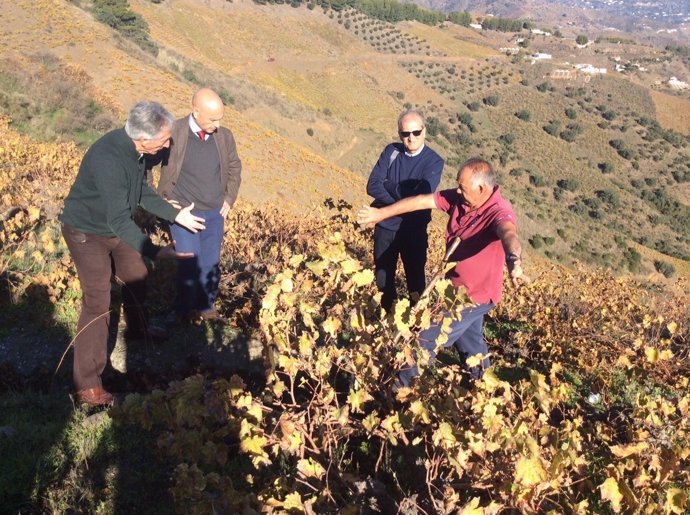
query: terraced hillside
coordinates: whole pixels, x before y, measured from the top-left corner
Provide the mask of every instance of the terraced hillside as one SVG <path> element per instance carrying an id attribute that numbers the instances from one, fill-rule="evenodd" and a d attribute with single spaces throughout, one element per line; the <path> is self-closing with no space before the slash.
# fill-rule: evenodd
<path id="1" fill-rule="evenodd" d="M 16 59 L 20 66 L 33 67 L 31 56 L 43 53 L 55 54 L 65 64 L 82 75 L 94 92 L 94 96 L 113 106 L 122 116 L 133 103 L 144 98 L 160 101 L 180 117 L 188 112 L 191 95 L 197 86 L 182 79 L 127 42 L 121 40 L 79 8 L 56 0 L 42 0 L 35 2 L 21 0 L 3 6 L 3 14 L 0 18 L 0 37 L 6 57 Z M 362 199 L 363 182 L 361 177 L 330 163 L 318 155 L 258 124 L 230 107 L 226 113 L 225 123 L 232 128 L 238 140 L 244 165 L 244 178 L 241 195 L 247 201 L 261 203 L 276 202 L 288 209 L 301 210 L 319 204 L 326 196 L 342 197 L 353 203 Z"/>

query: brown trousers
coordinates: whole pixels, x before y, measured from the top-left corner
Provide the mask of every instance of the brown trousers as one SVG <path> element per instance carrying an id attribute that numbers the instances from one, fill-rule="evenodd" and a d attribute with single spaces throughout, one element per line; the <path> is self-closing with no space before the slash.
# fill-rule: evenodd
<path id="1" fill-rule="evenodd" d="M 145 328 L 145 315 L 144 304 L 148 271 L 139 252 L 132 247 L 116 237 L 105 237 L 83 232 L 67 224 L 63 224 L 62 232 L 76 267 L 82 291 L 82 304 L 74 345 L 73 379 L 77 391 L 95 387 L 102 387 L 101 376 L 107 362 L 107 347 L 110 320 L 111 278 L 113 274 L 121 281 L 124 314 L 128 330 L 134 333 L 142 333 Z"/>

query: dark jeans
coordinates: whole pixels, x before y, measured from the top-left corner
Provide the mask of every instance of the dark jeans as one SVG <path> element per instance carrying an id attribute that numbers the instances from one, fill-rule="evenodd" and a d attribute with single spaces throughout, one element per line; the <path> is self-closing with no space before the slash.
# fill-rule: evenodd
<path id="1" fill-rule="evenodd" d="M 178 252 L 189 252 L 194 253 L 194 258 L 178 260 L 177 287 L 177 293 L 174 308 L 176 313 L 180 316 L 188 316 L 193 309 L 202 312 L 212 309 L 218 294 L 220 278 L 220 255 L 224 232 L 224 219 L 220 214 L 220 208 L 213 210 L 192 210 L 193 214 L 205 219 L 205 229 L 196 233 L 190 231 L 176 224 L 171 225 L 171 234 Z"/>
<path id="2" fill-rule="evenodd" d="M 428 241 L 426 226 L 410 228 L 402 228 L 397 231 L 388 230 L 377 225 L 374 231 L 374 249 L 376 284 L 379 290 L 383 292 L 381 304 L 388 313 L 397 297 L 395 279 L 398 257 L 401 258 L 404 268 L 408 292 L 420 294 L 424 291 L 426 281 L 425 275 Z"/>
<path id="3" fill-rule="evenodd" d="M 84 389 L 102 386 L 101 375 L 107 362 L 107 344 L 110 319 L 111 279 L 113 274 L 123 283 L 122 292 L 124 313 L 128 331 L 135 333 L 144 333 L 146 321 L 144 304 L 148 271 L 139 252 L 132 247 L 116 237 L 106 237 L 85 233 L 67 224 L 63 224 L 62 232 L 76 267 L 82 291 L 82 304 L 74 345 L 74 357 L 73 378 L 77 391 Z"/>
<path id="4" fill-rule="evenodd" d="M 492 302 L 469 307 L 462 310 L 460 320 L 453 320 L 450 325 L 450 331 L 447 342 L 442 346 L 446 348 L 454 345 L 463 359 L 478 354 L 487 355 L 488 349 L 483 333 L 484 316 L 495 306 Z M 441 333 L 442 320 L 438 324 L 434 324 L 419 334 L 419 342 L 421 346 L 430 351 L 431 360 L 435 359 L 436 340 Z M 411 379 L 419 375 L 418 367 L 414 365 L 400 371 L 399 376 L 403 385 L 409 386 Z M 489 358 L 484 358 L 477 367 L 465 367 L 473 379 L 480 379 L 485 369 L 490 366 Z M 446 312 L 443 317 L 452 316 Z"/>

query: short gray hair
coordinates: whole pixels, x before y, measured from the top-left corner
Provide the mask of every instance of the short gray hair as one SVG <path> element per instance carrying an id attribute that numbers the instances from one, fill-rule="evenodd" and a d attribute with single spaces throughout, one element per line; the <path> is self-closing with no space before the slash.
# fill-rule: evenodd
<path id="1" fill-rule="evenodd" d="M 464 162 L 460 167 L 458 171 L 457 177 L 459 181 L 462 172 L 466 169 L 472 174 L 471 177 L 472 182 L 475 187 L 481 184 L 483 184 L 492 189 L 497 183 L 497 179 L 495 171 L 488 161 L 478 158 L 471 158 Z"/>
<path id="2" fill-rule="evenodd" d="M 425 118 L 423 114 L 419 111 L 414 109 L 407 109 L 401 113 L 398 119 L 398 130 L 401 131 L 401 124 L 404 118 L 408 116 L 413 115 L 417 116 L 421 121 L 422 127 L 425 127 Z"/>
<path id="3" fill-rule="evenodd" d="M 134 140 L 151 140 L 155 139 L 160 135 L 164 128 L 171 128 L 175 120 L 174 116 L 159 103 L 151 101 L 142 101 L 133 106 L 129 113 L 125 126 L 125 131 L 130 138 Z"/>

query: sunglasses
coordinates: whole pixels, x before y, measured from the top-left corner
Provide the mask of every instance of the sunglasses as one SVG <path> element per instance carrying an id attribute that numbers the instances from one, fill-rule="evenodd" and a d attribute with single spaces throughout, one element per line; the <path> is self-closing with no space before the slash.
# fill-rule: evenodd
<path id="1" fill-rule="evenodd" d="M 418 137 L 422 134 L 423 130 L 424 129 L 418 129 L 420 130 L 406 131 L 399 131 L 399 135 L 403 138 L 407 138 L 411 135 L 415 135 L 413 136 Z"/>

